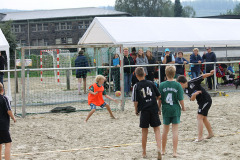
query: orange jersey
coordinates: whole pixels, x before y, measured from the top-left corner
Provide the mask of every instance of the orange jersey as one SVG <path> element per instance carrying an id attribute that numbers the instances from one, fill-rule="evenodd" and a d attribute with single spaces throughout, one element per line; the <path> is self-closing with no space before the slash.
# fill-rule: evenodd
<path id="1" fill-rule="evenodd" d="M 94 95 L 90 93 L 88 95 L 88 104 L 90 105 L 92 103 L 97 106 L 100 106 L 104 103 L 103 96 L 104 87 L 102 86 L 100 87 L 95 83 L 88 88 L 90 89 L 93 85 L 94 91 L 95 92 L 99 92 L 95 95 Z"/>

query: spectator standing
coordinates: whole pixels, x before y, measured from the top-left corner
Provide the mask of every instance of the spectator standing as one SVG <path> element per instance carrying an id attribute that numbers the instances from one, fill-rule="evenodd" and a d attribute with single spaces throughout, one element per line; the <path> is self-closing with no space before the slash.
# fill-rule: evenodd
<path id="1" fill-rule="evenodd" d="M 208 47 L 206 48 L 208 53 L 204 54 L 202 58 L 205 62 L 217 62 L 216 55 L 213 51 L 212 53 L 211 47 Z M 214 79 L 214 75 L 213 75 L 209 77 L 207 77 L 208 87 L 209 90 L 212 90 L 213 83 L 215 85 Z M 206 73 L 210 73 L 211 70 L 214 70 L 214 64 L 206 64 Z"/>
<path id="2" fill-rule="evenodd" d="M 112 62 L 112 66 L 115 66 L 115 68 L 112 68 L 112 76 L 114 84 L 114 91 L 120 91 L 120 67 L 119 69 L 120 65 L 120 59 L 118 54 L 114 54 L 113 60 Z"/>
<path id="3" fill-rule="evenodd" d="M 184 58 L 183 57 L 183 52 L 181 51 L 177 53 L 178 57 L 176 57 L 175 62 L 175 63 L 179 64 L 183 64 L 181 65 L 176 65 L 176 77 L 181 76 L 179 75 L 184 75 L 185 65 L 186 64 L 190 63 Z"/>
<path id="4" fill-rule="evenodd" d="M 153 66 L 151 66 L 147 67 L 148 76 L 147 74 L 146 78 L 147 80 L 154 81 L 154 76 L 155 68 L 157 67 Z M 153 56 L 151 51 L 149 50 L 147 50 L 146 55 L 146 56 L 148 60 L 148 64 L 157 64 L 155 58 Z"/>
<path id="5" fill-rule="evenodd" d="M 161 58 L 162 62 L 162 64 L 173 64 L 175 63 L 175 59 L 173 54 L 171 54 L 169 49 L 167 48 L 166 47 L 165 52 Z M 166 66 L 161 66 L 161 71 L 160 69 L 161 73 L 161 82 L 165 81 L 166 80 L 166 76 L 165 71 Z"/>
<path id="6" fill-rule="evenodd" d="M 135 67 L 124 67 L 124 96 L 127 97 L 131 97 L 130 93 L 129 93 L 130 91 L 132 79 L 132 77 Z M 123 50 L 124 56 L 123 61 L 123 65 L 135 65 L 133 58 L 129 55 L 129 51 L 128 48 L 124 48 Z"/>
<path id="7" fill-rule="evenodd" d="M 6 62 L 4 57 L 2 55 L 0 51 L 0 70 L 5 70 L 4 69 L 4 66 Z M 2 72 L 0 71 L 0 83 L 4 84 L 3 83 L 3 80 L 4 72 Z M 4 88 L 4 85 L 3 86 Z"/>
<path id="8" fill-rule="evenodd" d="M 81 88 L 82 80 L 83 78 L 84 94 L 87 94 L 86 89 L 86 84 L 87 72 L 90 72 L 90 70 L 86 69 L 77 69 L 76 72 L 76 78 L 78 78 L 78 94 L 80 95 L 82 94 L 81 92 Z M 78 52 L 80 53 L 79 54 L 75 61 L 75 67 L 89 67 L 88 61 L 86 56 L 84 56 L 84 51 L 82 50 Z"/>
<path id="9" fill-rule="evenodd" d="M 193 53 L 190 57 L 190 63 L 197 63 L 199 64 L 191 65 L 191 70 L 192 78 L 194 78 L 199 77 L 200 73 L 200 66 L 203 61 L 200 55 L 199 54 L 199 50 L 198 48 L 194 48 L 193 51 Z"/>
<path id="10" fill-rule="evenodd" d="M 145 57 L 144 53 L 142 49 L 139 49 L 138 54 L 136 60 L 136 65 L 147 65 L 148 64 L 148 60 L 146 56 Z M 144 68 L 144 71 L 146 75 L 148 75 L 147 68 L 146 66 L 142 67 Z"/>

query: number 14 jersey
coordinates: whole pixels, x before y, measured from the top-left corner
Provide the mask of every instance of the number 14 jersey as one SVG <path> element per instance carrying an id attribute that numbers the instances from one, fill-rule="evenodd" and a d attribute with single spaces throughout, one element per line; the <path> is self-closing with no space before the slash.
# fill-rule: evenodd
<path id="1" fill-rule="evenodd" d="M 134 102 L 138 102 L 138 112 L 146 110 L 152 110 L 159 111 L 156 97 L 159 97 L 160 95 L 159 91 L 155 85 L 152 81 L 145 80 L 141 80 L 143 81 L 140 81 L 136 84 L 134 85 L 132 95 L 132 101 Z"/>
<path id="2" fill-rule="evenodd" d="M 181 108 L 179 102 L 179 101 L 183 100 L 183 95 L 184 93 L 182 88 L 180 84 L 180 83 L 173 81 L 165 81 L 160 84 L 160 89 L 162 105 L 162 111 L 163 117 L 171 117 L 180 116 L 181 114 Z"/>

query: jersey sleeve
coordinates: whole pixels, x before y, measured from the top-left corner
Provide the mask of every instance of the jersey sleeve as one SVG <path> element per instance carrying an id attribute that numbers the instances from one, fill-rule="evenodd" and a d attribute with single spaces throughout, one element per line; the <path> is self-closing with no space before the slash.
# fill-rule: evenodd
<path id="1" fill-rule="evenodd" d="M 89 90 L 90 91 L 94 92 L 94 87 L 92 85 Z"/>
<path id="2" fill-rule="evenodd" d="M 105 89 L 104 88 L 103 95 L 106 95 L 107 94 Z"/>
<path id="3" fill-rule="evenodd" d="M 204 80 L 203 76 L 198 76 L 200 77 L 197 77 L 189 81 L 189 83 L 198 84 L 202 84 L 200 83 Z"/>
<path id="4" fill-rule="evenodd" d="M 179 83 L 178 86 L 178 99 L 179 101 L 184 100 L 184 93 L 183 89 Z"/>
<path id="5" fill-rule="evenodd" d="M 5 103 L 5 107 L 7 111 L 11 110 L 11 107 L 9 99 L 5 96 L 3 96 Z"/>
<path id="6" fill-rule="evenodd" d="M 138 101 L 137 88 L 137 84 L 135 84 L 133 88 L 132 96 L 132 100 L 133 102 L 137 102 Z"/>

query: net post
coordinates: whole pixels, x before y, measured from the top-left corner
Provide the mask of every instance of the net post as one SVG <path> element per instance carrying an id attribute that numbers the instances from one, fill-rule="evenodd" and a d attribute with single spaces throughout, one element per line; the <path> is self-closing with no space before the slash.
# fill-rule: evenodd
<path id="1" fill-rule="evenodd" d="M 22 67 L 21 72 L 22 88 L 22 117 L 24 118 L 26 115 L 26 108 L 25 93 L 25 49 L 23 48 L 21 48 L 21 69 Z"/>
<path id="2" fill-rule="evenodd" d="M 15 85 L 14 98 L 14 108 L 15 106 L 14 111 L 14 115 L 18 114 L 17 113 L 16 109 L 17 105 L 16 95 L 17 91 L 17 82 L 18 84 L 17 79 L 17 73 L 16 68 L 17 70 L 16 63 L 16 48 L 15 50 L 15 61 L 14 65 L 15 63 L 14 70 L 15 70 L 14 73 L 15 81 Z"/>
<path id="3" fill-rule="evenodd" d="M 216 85 L 217 87 L 216 76 L 216 61 L 214 64 L 214 88 L 216 92 L 217 88 Z"/>

